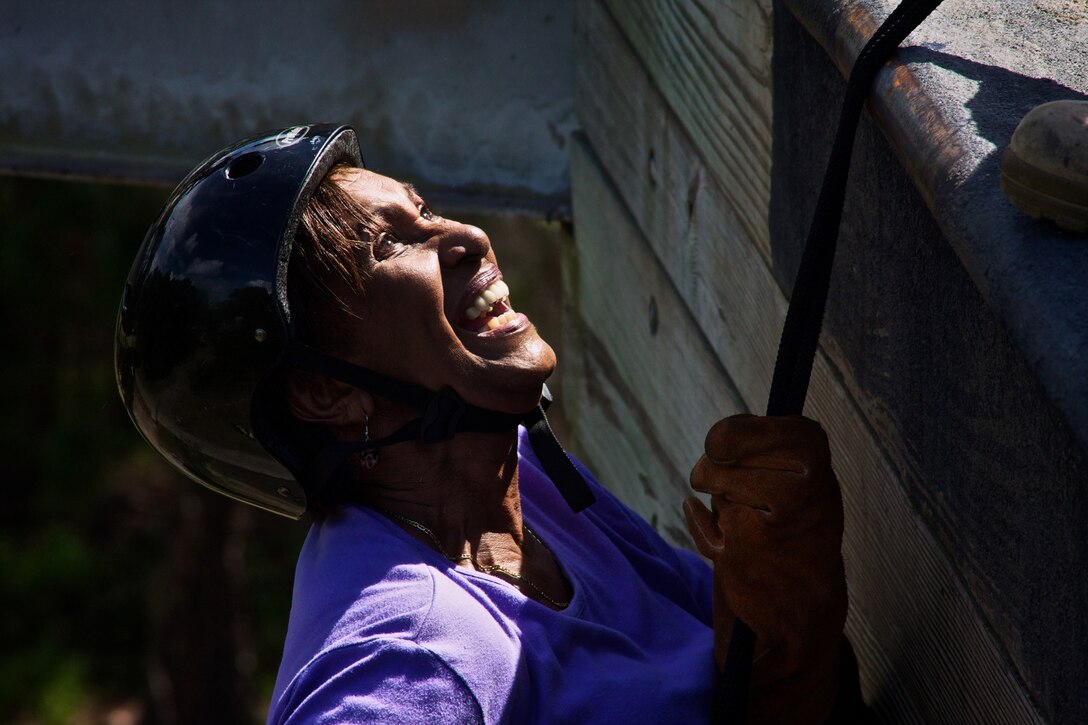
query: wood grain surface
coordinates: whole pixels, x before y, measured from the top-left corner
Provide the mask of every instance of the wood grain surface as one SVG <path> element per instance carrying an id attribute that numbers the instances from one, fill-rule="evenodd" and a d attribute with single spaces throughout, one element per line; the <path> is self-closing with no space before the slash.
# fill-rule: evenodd
<path id="1" fill-rule="evenodd" d="M 574 153 L 575 178 L 588 180 L 575 198 L 579 223 L 576 240 L 577 266 L 565 275 L 570 282 L 565 292 L 574 319 L 568 319 L 564 379 L 566 404 L 579 445 L 587 451 L 600 480 L 654 524 L 673 543 L 691 548 L 679 504 L 690 491 L 687 476 L 701 452 L 706 431 L 719 418 L 745 410 L 745 405 L 668 276 L 606 184 L 589 164 L 586 154 Z"/>
<path id="2" fill-rule="evenodd" d="M 587 142 L 575 146 L 572 169 L 579 280 L 596 279 L 594 293 L 602 298 L 662 288 L 652 270 L 663 272 L 686 304 L 686 314 L 697 326 L 678 345 L 708 346 L 726 372 L 700 371 L 704 354 L 693 355 L 676 368 L 675 356 L 659 360 L 659 345 L 616 345 L 622 331 L 601 342 L 600 357 L 613 360 L 634 350 L 644 359 L 636 367 L 673 379 L 705 381 L 720 377 L 736 388 L 742 406 L 759 412 L 765 401 L 787 299 L 770 271 L 767 251 L 735 212 L 734 203 L 713 168 L 721 162 L 690 137 L 602 2 L 580 3 L 578 16 L 576 101 Z M 847 626 L 862 662 L 863 685 L 870 701 L 888 722 L 1041 722 L 1039 717 L 947 555 L 912 506 L 872 430 L 841 380 L 842 372 L 822 351 L 816 360 L 807 413 L 827 426 L 844 494 L 847 528 L 844 547 L 851 590 L 851 615 Z M 632 407 L 700 410 L 706 392 L 677 385 L 640 388 Z M 595 443 L 584 442 L 595 464 L 607 462 L 614 451 L 611 435 L 627 434 L 601 415 L 591 418 Z M 585 271 L 590 264 L 614 268 L 622 257 L 626 269 L 642 271 L 644 279 L 610 277 L 608 272 Z M 643 310 L 636 302 L 625 307 L 630 330 L 645 325 Z M 655 444 L 644 439 L 630 447 L 652 453 Z M 700 444 L 705 429 L 687 432 Z"/>
<path id="3" fill-rule="evenodd" d="M 771 61 L 772 29 L 770 0 L 612 0 L 607 7 L 656 85 L 661 90 L 722 188 L 741 229 L 763 249 L 770 249 L 765 211 L 769 204 L 771 159 Z M 616 93 L 629 93 L 624 80 L 619 78 Z"/>

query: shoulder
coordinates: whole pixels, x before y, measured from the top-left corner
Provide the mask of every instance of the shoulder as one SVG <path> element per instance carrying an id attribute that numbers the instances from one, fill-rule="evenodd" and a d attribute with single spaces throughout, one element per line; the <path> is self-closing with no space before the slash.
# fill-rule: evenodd
<path id="1" fill-rule="evenodd" d="M 397 535 L 381 517 L 361 508 L 352 508 L 312 528 L 300 554 L 296 569 L 288 645 L 300 644 L 299 637 L 313 648 L 330 647 L 359 633 L 412 638 L 432 607 L 435 595 L 435 572 L 423 563 L 412 541 Z"/>
<path id="2" fill-rule="evenodd" d="M 393 696 L 416 714 L 403 721 L 420 722 L 433 695 L 468 713 L 454 689 L 464 689 L 476 709 L 491 713 L 516 674 L 519 651 L 516 632 L 473 579 L 461 576 L 445 562 L 378 516 L 355 509 L 312 530 L 299 560 L 290 621 L 274 697 L 277 717 L 270 722 L 357 722 L 339 714 L 322 719 L 315 706 L 340 714 L 343 708 L 363 707 L 368 722 L 399 722 L 395 708 L 379 717 L 374 709 Z M 396 686 L 418 686 L 423 703 L 398 697 Z M 439 711 L 439 722 L 476 722 L 468 716 L 446 717 Z M 305 717 L 292 721 L 287 715 L 304 705 Z"/>
<path id="3" fill-rule="evenodd" d="M 417 642 L 386 637 L 374 637 L 326 649 L 304 666 L 272 706 L 267 722 L 286 725 L 290 723 L 411 723 L 434 722 L 480 723 L 484 721 L 480 704 L 466 683 L 442 658 Z"/>

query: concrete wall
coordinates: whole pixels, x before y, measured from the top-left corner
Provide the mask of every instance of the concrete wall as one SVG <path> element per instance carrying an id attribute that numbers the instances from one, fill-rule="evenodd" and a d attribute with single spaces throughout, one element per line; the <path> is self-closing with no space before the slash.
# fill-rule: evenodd
<path id="1" fill-rule="evenodd" d="M 4 3 L 0 33 L 0 170 L 18 173 L 53 174 L 174 182 L 194 164 L 224 144 L 263 129 L 318 121 L 352 123 L 360 133 L 369 166 L 410 179 L 433 193 L 467 196 L 482 208 L 526 208 L 540 212 L 565 203 L 569 188 L 567 139 L 575 123 L 572 104 L 571 3 L 567 0 L 527 3 L 408 0 L 395 3 L 330 0 L 290 3 L 193 1 L 179 4 L 116 0 L 44 3 L 15 0 Z"/>

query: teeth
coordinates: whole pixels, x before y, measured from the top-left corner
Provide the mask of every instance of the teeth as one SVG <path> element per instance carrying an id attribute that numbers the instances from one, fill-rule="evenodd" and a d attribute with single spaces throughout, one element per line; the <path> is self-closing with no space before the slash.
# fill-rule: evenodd
<path id="1" fill-rule="evenodd" d="M 507 285 L 501 279 L 494 282 L 486 288 L 473 300 L 471 305 L 465 310 L 465 314 L 468 319 L 473 320 L 477 319 L 483 314 L 490 311 L 492 305 L 497 301 L 508 298 L 510 291 Z"/>
<path id="2" fill-rule="evenodd" d="M 517 314 L 512 311 L 507 311 L 507 312 L 497 317 L 492 318 L 488 320 L 487 325 L 488 329 L 491 330 L 495 329 L 513 320 Z"/>

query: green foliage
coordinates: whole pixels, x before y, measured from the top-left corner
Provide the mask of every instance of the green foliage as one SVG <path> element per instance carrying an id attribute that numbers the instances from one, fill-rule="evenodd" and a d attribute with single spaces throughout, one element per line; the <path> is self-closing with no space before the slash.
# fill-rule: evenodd
<path id="1" fill-rule="evenodd" d="M 0 517 L 0 723 L 26 717 L 41 723 L 71 722 L 76 714 L 124 701 L 140 703 L 150 723 L 156 719 L 149 689 L 149 662 L 155 659 L 154 610 L 167 611 L 159 594 L 162 582 L 171 577 L 170 545 L 179 520 L 179 480 L 144 443 L 128 419 L 117 394 L 112 363 L 114 324 L 120 292 L 136 249 L 165 198 L 167 190 L 0 178 L 0 325 L 5 337 L 0 373 L 3 384 L 0 431 L 4 465 L 4 498 Z M 293 562 L 305 525 L 286 530 L 274 522 L 251 527 L 251 538 L 271 537 L 268 543 L 246 542 L 243 598 L 253 612 L 239 619 L 247 629 L 241 642 L 252 642 L 247 675 L 258 684 L 240 690 L 253 696 L 265 695 L 276 669 L 288 610 Z M 257 712 L 260 701 L 246 703 L 247 710 Z"/>
<path id="2" fill-rule="evenodd" d="M 0 365 L 4 402 L 0 428 L 5 467 L 5 505 L 0 508 L 0 598 L 5 602 L 0 667 L 0 718 L 35 709 L 44 722 L 63 722 L 92 686 L 118 690 L 143 687 L 138 648 L 141 632 L 142 591 L 133 579 L 115 575 L 119 568 L 135 573 L 154 563 L 154 547 L 120 548 L 101 535 L 99 518 L 112 467 L 139 443 L 128 427 L 113 386 L 111 354 L 116 297 L 147 220 L 162 201 L 162 192 L 2 178 L 0 190 L 0 326 L 6 338 Z"/>

